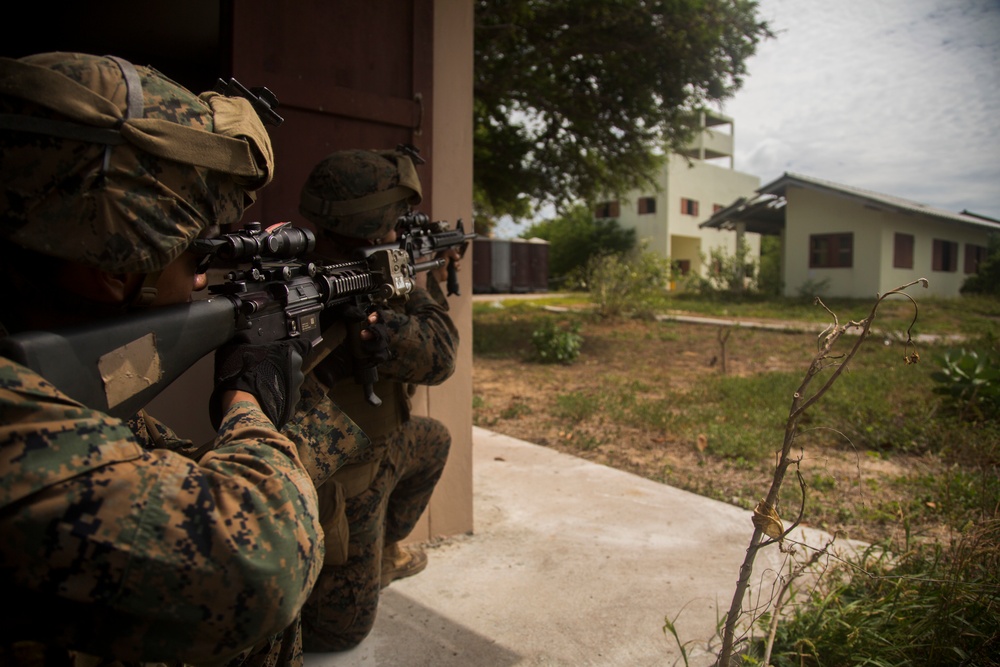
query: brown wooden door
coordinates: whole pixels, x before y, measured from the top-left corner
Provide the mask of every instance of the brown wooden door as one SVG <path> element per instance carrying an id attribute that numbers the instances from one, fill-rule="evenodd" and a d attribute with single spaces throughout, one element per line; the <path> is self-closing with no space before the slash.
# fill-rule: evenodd
<path id="1" fill-rule="evenodd" d="M 232 4 L 232 74 L 247 87 L 266 86 L 277 96 L 284 121 L 278 128 L 269 128 L 275 152 L 275 179 L 245 216 L 244 221 L 259 220 L 267 224 L 289 219 L 299 225 L 305 222 L 298 214 L 299 190 L 314 165 L 331 152 L 347 148 L 390 149 L 401 143 L 413 143 L 429 163 L 418 168 L 425 197 L 420 209 L 431 211 L 431 151 L 433 0 L 368 0 L 364 3 L 322 0 L 282 3 L 260 0 L 243 0 Z"/>

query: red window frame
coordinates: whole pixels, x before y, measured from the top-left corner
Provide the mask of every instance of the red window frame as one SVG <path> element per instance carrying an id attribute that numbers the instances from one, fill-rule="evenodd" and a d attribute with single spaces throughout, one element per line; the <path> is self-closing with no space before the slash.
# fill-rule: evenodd
<path id="1" fill-rule="evenodd" d="M 933 239 L 932 270 L 942 272 L 956 272 L 958 267 L 958 251 L 959 245 L 957 242 L 940 239 Z"/>
<path id="2" fill-rule="evenodd" d="M 913 269 L 913 257 L 915 240 L 913 235 L 900 233 L 896 232 L 894 238 L 894 246 L 893 267 L 900 269 Z"/>
<path id="3" fill-rule="evenodd" d="M 595 207 L 595 218 L 618 218 L 620 215 L 620 208 L 618 200 L 613 200 L 600 203 Z"/>
<path id="4" fill-rule="evenodd" d="M 810 235 L 809 242 L 809 268 L 853 268 L 853 233 L 835 233 L 833 234 L 822 234 Z"/>

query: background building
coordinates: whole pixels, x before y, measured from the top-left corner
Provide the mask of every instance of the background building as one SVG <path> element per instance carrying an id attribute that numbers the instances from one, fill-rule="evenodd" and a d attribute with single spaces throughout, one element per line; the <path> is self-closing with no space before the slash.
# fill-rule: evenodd
<path id="1" fill-rule="evenodd" d="M 700 130 L 684 153 L 671 156 L 656 178 L 655 186 L 644 190 L 634 190 L 622 199 L 600 202 L 595 211 L 595 218 L 616 218 L 623 228 L 636 230 L 637 240 L 664 258 L 669 258 L 682 275 L 693 272 L 704 275 L 707 267 L 702 264 L 713 248 L 723 249 L 727 255 L 734 255 L 737 245 L 737 235 L 714 228 L 704 228 L 699 225 L 737 198 L 750 195 L 760 184 L 759 177 L 734 170 L 734 123 L 732 119 L 716 112 L 705 112 L 700 115 Z M 751 233 L 745 235 L 751 258 L 759 257 L 759 235 Z"/>
<path id="2" fill-rule="evenodd" d="M 842 297 L 868 298 L 919 278 L 928 278 L 931 296 L 957 297 L 962 284 L 986 256 L 990 235 L 1000 233 L 1000 222 L 966 212 L 952 213 L 907 200 L 797 174 L 787 173 L 759 189 L 755 196 L 737 200 L 702 224 L 705 229 L 738 230 L 781 236 L 783 295 L 794 296 L 804 293 Z"/>

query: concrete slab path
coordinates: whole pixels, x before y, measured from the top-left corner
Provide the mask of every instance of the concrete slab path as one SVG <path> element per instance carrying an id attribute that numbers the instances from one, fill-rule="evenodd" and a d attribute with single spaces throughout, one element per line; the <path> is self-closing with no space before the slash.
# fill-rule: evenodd
<path id="1" fill-rule="evenodd" d="M 674 619 L 692 666 L 713 664 L 718 647 L 717 622 L 728 610 L 752 529 L 748 511 L 611 468 L 479 428 L 474 428 L 474 532 L 431 546 L 427 570 L 411 578 L 397 581 L 383 591 L 375 629 L 362 645 L 345 653 L 307 655 L 305 667 L 361 667 L 664 666 L 684 664 L 677 642 L 663 631 L 665 618 Z M 755 589 L 767 596 L 783 557 L 773 545 L 759 553 L 754 571 Z M 809 544 L 822 545 L 827 535 L 807 528 L 795 534 Z M 770 480 L 761 480 L 762 495 Z"/>

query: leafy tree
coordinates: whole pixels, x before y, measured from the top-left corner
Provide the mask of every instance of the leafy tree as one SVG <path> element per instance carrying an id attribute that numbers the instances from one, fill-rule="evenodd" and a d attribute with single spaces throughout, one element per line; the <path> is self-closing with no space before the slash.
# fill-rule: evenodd
<path id="1" fill-rule="evenodd" d="M 589 208 L 578 203 L 561 216 L 536 222 L 521 234 L 522 238 L 539 238 L 549 241 L 549 274 L 557 284 L 562 284 L 574 270 L 585 265 L 591 257 L 603 254 L 628 252 L 636 246 L 635 229 L 623 229 L 615 219 L 595 219 Z"/>
<path id="2" fill-rule="evenodd" d="M 682 147 L 691 136 L 691 113 L 731 97 L 742 84 L 747 59 L 755 53 L 758 41 L 772 36 L 767 23 L 759 20 L 756 0 L 477 0 L 475 33 L 474 180 L 477 216 L 492 220 L 504 213 L 523 220 L 537 204 L 554 203 L 558 210 L 578 200 L 591 201 L 604 194 L 620 194 L 651 179 L 665 155 Z"/>
<path id="3" fill-rule="evenodd" d="M 995 234 L 990 237 L 986 258 L 979 265 L 976 273 L 966 279 L 959 291 L 964 294 L 991 294 L 1000 297 L 1000 234 Z"/>

